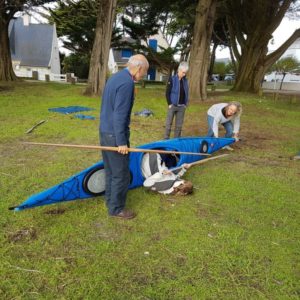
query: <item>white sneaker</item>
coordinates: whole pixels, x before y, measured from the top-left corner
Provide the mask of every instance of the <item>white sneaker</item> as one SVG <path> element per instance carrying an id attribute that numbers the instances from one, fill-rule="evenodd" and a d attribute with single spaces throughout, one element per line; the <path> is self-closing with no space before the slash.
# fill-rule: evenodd
<path id="1" fill-rule="evenodd" d="M 234 150 L 232 147 L 228 146 L 225 146 L 221 149 L 225 150 L 232 151 Z"/>

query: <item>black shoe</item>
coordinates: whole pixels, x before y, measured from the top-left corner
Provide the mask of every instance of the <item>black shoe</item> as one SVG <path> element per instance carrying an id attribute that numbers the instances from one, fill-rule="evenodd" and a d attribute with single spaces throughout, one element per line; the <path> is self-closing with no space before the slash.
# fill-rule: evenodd
<path id="1" fill-rule="evenodd" d="M 111 216 L 114 217 L 124 219 L 132 219 L 136 217 L 136 214 L 133 212 L 129 210 L 123 209 L 125 210 L 123 210 L 119 213 Z"/>

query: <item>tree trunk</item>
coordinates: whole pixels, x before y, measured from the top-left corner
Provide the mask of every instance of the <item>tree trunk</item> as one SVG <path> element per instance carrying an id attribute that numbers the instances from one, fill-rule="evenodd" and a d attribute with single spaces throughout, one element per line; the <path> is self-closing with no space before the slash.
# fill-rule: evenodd
<path id="1" fill-rule="evenodd" d="M 282 78 L 279 90 L 283 89 L 282 88 L 282 84 L 283 86 L 284 79 L 287 73 L 285 72 L 283 72 L 283 78 Z"/>
<path id="2" fill-rule="evenodd" d="M 116 5 L 117 0 L 99 0 L 99 8 L 97 16 L 97 20 L 95 32 L 95 38 L 92 51 L 90 62 L 89 74 L 88 79 L 88 85 L 84 93 L 87 95 L 91 95 L 98 96 L 102 94 L 105 83 L 106 77 L 108 60 L 114 19 L 115 15 Z"/>
<path id="3" fill-rule="evenodd" d="M 236 75 L 237 72 L 237 66 L 236 61 L 234 56 L 233 51 L 231 46 L 229 46 L 229 50 L 231 62 L 233 67 L 233 70 Z"/>
<path id="4" fill-rule="evenodd" d="M 206 87 L 207 85 L 207 73 L 209 61 L 210 49 L 210 44 L 213 27 L 215 16 L 216 6 L 217 0 L 199 0 L 196 10 L 196 14 L 195 21 L 193 38 L 191 50 L 190 55 L 190 70 L 189 74 L 190 92 L 190 99 L 205 100 L 207 97 Z"/>
<path id="5" fill-rule="evenodd" d="M 264 76 L 269 67 L 271 67 L 281 56 L 296 39 L 300 37 L 300 29 L 297 29 L 277 50 L 268 55 L 267 54 L 268 48 L 267 50 L 268 40 L 261 40 L 254 36 L 249 43 L 247 42 L 242 49 L 243 54 L 240 58 L 240 61 L 238 66 L 237 79 L 234 86 L 233 90 L 240 91 L 258 93 L 260 89 Z"/>
<path id="6" fill-rule="evenodd" d="M 263 78 L 264 74 L 266 70 L 265 62 L 265 58 L 267 53 L 267 48 L 268 40 L 263 44 L 258 42 L 257 40 L 253 39 L 253 42 L 251 41 L 245 45 L 243 54 L 238 65 L 236 80 L 234 85 L 233 90 L 238 91 L 251 92 L 258 93 L 261 86 L 261 82 Z"/>
<path id="7" fill-rule="evenodd" d="M 6 22 L 0 15 L 0 81 L 14 81 L 18 80 L 18 79 L 13 70 L 11 56 L 10 51 L 10 47 L 8 33 L 8 22 Z"/>
<path id="8" fill-rule="evenodd" d="M 292 0 L 283 0 L 279 1 L 269 0 L 238 1 L 234 0 L 227 0 L 225 3 L 226 8 L 230 14 L 227 14 L 227 23 L 229 31 L 231 47 L 237 62 L 238 68 L 236 74 L 236 81 L 233 90 L 237 91 L 252 92 L 256 93 L 259 92 L 264 75 L 266 71 L 286 50 L 295 40 L 300 34 L 300 30 L 296 30 L 292 36 L 275 51 L 268 55 L 268 41 L 272 38 L 272 34 L 279 25 L 291 4 Z"/>
<path id="9" fill-rule="evenodd" d="M 212 79 L 214 65 L 215 63 L 216 57 L 215 52 L 216 54 L 216 50 L 219 44 L 216 41 L 213 45 L 213 48 L 211 53 L 210 64 L 209 62 L 208 77 L 209 81 L 212 81 L 213 77 Z"/>

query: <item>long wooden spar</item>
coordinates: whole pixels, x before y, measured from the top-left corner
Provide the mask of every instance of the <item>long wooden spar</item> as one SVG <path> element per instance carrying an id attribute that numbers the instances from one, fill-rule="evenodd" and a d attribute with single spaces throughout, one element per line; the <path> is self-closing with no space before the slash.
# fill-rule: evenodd
<path id="1" fill-rule="evenodd" d="M 52 146 L 57 147 L 67 147 L 71 148 L 88 149 L 100 150 L 109 151 L 118 151 L 118 147 L 103 146 L 93 145 L 84 145 L 64 144 L 47 143 L 29 142 L 23 142 L 23 144 L 28 145 Z M 206 156 L 210 156 L 210 154 L 204 153 L 188 152 L 174 151 L 155 149 L 150 149 L 132 148 L 128 148 L 128 152 L 135 152 L 150 153 L 171 154 L 180 154 L 189 155 Z"/>
<path id="2" fill-rule="evenodd" d="M 228 156 L 230 154 L 221 154 L 223 155 L 219 155 L 217 156 L 211 157 L 198 161 L 191 163 L 189 163 L 190 167 L 201 164 L 205 163 L 210 160 L 214 160 L 219 158 Z M 181 166 L 171 169 L 171 171 L 178 170 L 176 169 L 180 169 L 183 167 Z"/>

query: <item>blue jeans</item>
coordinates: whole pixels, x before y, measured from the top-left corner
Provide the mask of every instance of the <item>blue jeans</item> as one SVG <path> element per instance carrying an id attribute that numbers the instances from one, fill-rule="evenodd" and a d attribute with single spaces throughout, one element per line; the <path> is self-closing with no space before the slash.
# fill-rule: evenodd
<path id="1" fill-rule="evenodd" d="M 225 136 L 227 138 L 231 138 L 233 135 L 233 125 L 231 121 L 228 121 L 222 124 L 224 127 L 226 131 Z M 208 131 L 207 136 L 210 137 L 214 137 L 214 133 L 212 127 L 213 129 L 214 118 L 212 116 L 208 115 L 207 117 L 208 125 Z"/>
<path id="2" fill-rule="evenodd" d="M 103 160 L 104 164 L 106 180 L 105 190 L 105 194 L 106 204 L 108 208 L 108 213 L 111 215 L 115 215 L 121 212 L 125 208 L 126 198 L 127 193 L 130 182 L 129 159 L 129 155 L 124 155 L 117 152 L 109 151 L 102 151 Z M 116 140 L 114 135 L 106 133 L 100 133 L 101 146 L 111 146 L 116 147 Z M 129 141 L 128 144 L 129 147 Z"/>

